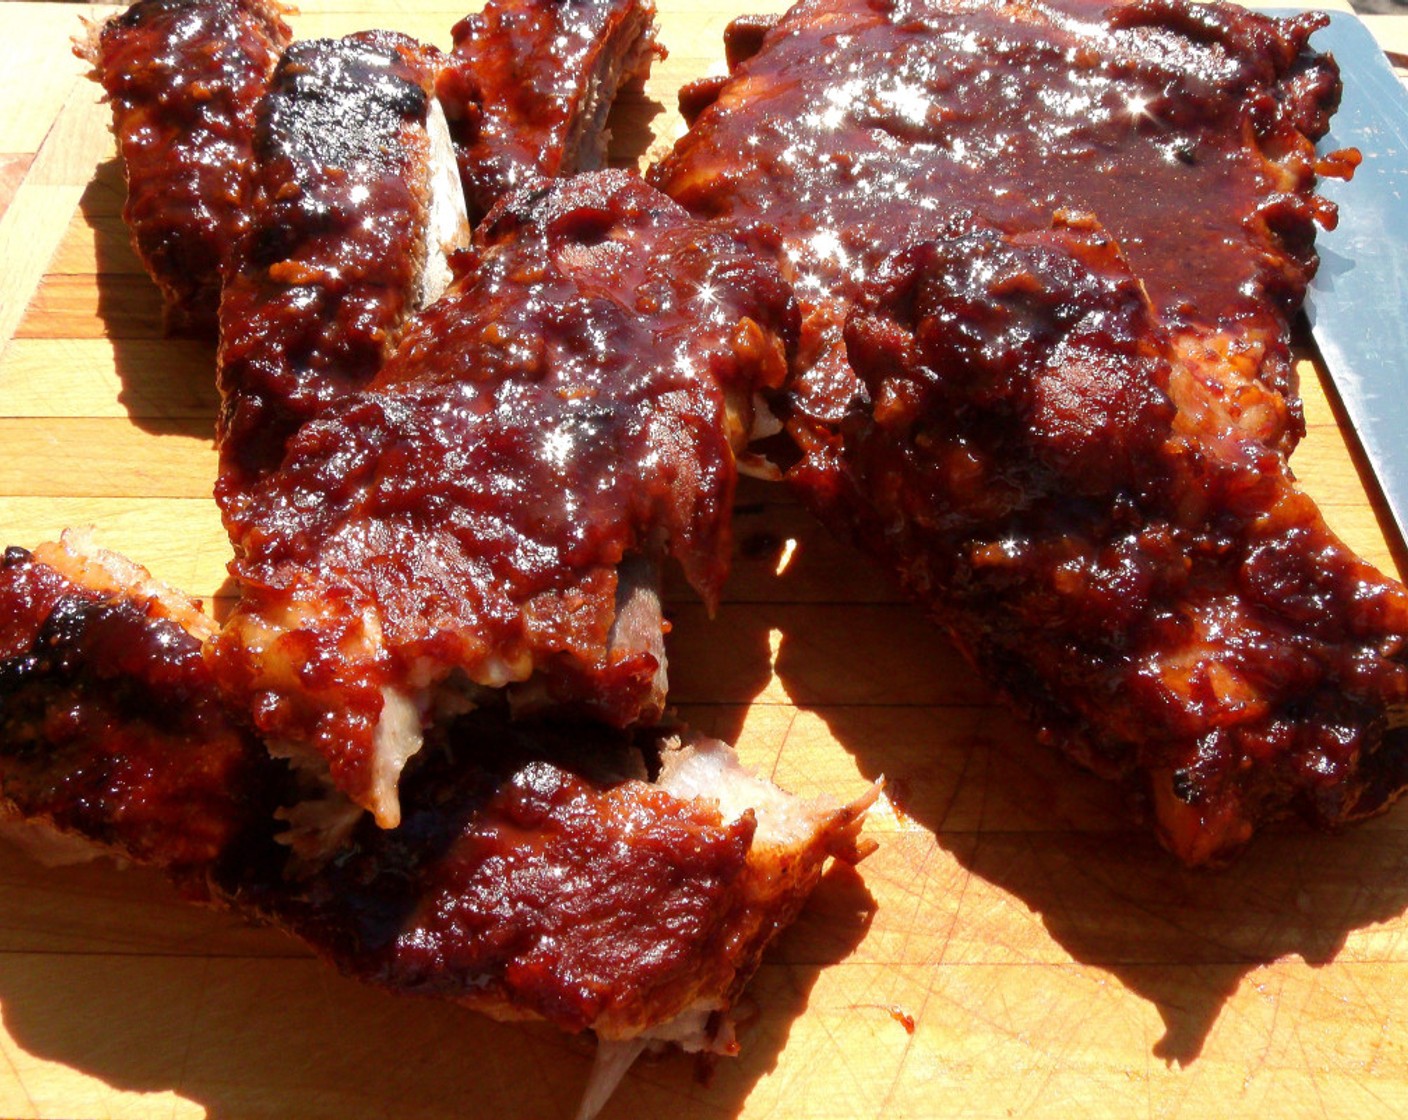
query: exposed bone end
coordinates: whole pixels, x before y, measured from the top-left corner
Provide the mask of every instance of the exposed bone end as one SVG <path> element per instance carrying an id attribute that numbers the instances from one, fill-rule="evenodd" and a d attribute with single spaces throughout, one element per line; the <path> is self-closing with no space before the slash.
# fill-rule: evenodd
<path id="1" fill-rule="evenodd" d="M 573 1120 L 593 1120 L 609 1100 L 636 1060 L 650 1045 L 649 1039 L 642 1037 L 625 1040 L 602 1040 L 598 1044 L 592 1070 Z"/>
<path id="2" fill-rule="evenodd" d="M 261 727 L 271 754 L 288 760 L 322 797 L 325 787 L 335 787 L 372 815 L 383 828 L 394 828 L 401 820 L 397 788 L 402 769 L 423 746 L 422 713 L 430 708 L 432 682 L 411 681 L 404 687 L 384 683 L 380 688 L 380 710 L 359 712 L 354 722 L 338 724 L 357 692 L 346 687 L 349 680 L 373 680 L 384 671 L 389 654 L 380 618 L 373 606 L 353 607 L 299 590 L 261 607 L 249 598 L 207 646 L 207 656 L 226 663 L 227 678 L 242 682 L 253 708 L 270 713 Z M 309 656 L 304 639 L 315 634 L 328 637 L 327 656 L 340 663 L 339 678 L 317 689 L 309 688 L 303 675 Z"/>
<path id="3" fill-rule="evenodd" d="M 874 849 L 860 841 L 859 834 L 864 818 L 884 787 L 883 777 L 853 802 L 840 806 L 829 798 L 805 799 L 789 794 L 744 766 L 733 749 L 722 742 L 698 736 L 668 744 L 662 754 L 662 767 L 657 783 L 668 792 L 683 799 L 702 799 L 715 801 L 724 820 L 735 820 L 751 809 L 757 821 L 753 850 L 761 856 L 781 855 L 795 849 L 856 862 Z"/>
<path id="4" fill-rule="evenodd" d="M 428 211 L 425 238 L 425 262 L 421 271 L 415 305 L 418 310 L 436 301 L 447 289 L 453 277 L 450 259 L 453 254 L 469 246 L 472 232 L 452 139 L 442 105 L 437 98 L 431 98 L 425 125 L 429 142 Z"/>
<path id="5" fill-rule="evenodd" d="M 652 681 L 649 698 L 642 704 L 642 722 L 654 722 L 664 710 L 668 686 L 667 662 L 664 638 L 665 624 L 660 595 L 660 570 L 658 561 L 648 556 L 632 556 L 623 561 L 617 574 L 616 617 L 613 623 L 608 643 L 610 654 L 624 656 L 645 652 L 655 658 L 658 668 Z"/>
<path id="6" fill-rule="evenodd" d="M 403 692 L 389 686 L 382 689 L 383 709 L 375 729 L 373 740 L 374 755 L 368 807 L 380 827 L 389 829 L 400 825 L 401 810 L 397 791 L 400 775 L 407 761 L 422 749 L 423 741 L 420 711 L 414 700 Z"/>

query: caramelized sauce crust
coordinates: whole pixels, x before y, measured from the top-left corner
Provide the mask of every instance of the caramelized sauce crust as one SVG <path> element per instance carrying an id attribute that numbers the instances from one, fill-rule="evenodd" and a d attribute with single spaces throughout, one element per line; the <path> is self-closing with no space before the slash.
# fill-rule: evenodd
<path id="1" fill-rule="evenodd" d="M 981 231 L 907 251 L 865 292 L 846 329 L 847 352 L 873 403 L 850 417 L 845 451 L 836 466 L 806 479 L 812 499 L 832 523 L 847 527 L 929 605 L 977 665 L 1057 744 L 1082 763 L 1147 795 L 1163 841 L 1189 864 L 1225 859 L 1262 823 L 1295 810 L 1327 826 L 1377 809 L 1408 781 L 1408 746 L 1400 725 L 1408 708 L 1408 592 L 1355 556 L 1330 532 L 1312 501 L 1295 487 L 1282 456 L 1232 426 L 1214 427 L 1175 405 L 1177 382 L 1190 377 L 1115 244 L 1097 229 L 1064 229 L 1012 237 Z"/>
<path id="2" fill-rule="evenodd" d="M 713 805 L 678 800 L 639 781 L 603 780 L 562 764 L 570 757 L 609 754 L 592 732 L 554 735 L 480 719 L 461 730 L 452 764 L 435 757 L 405 781 L 406 814 L 401 827 L 387 832 L 365 821 L 344 855 L 324 870 L 296 900 L 270 899 L 271 910 L 350 974 L 405 993 L 501 1001 L 517 1014 L 539 1015 L 569 1030 L 638 1027 L 658 1019 L 660 1006 L 678 1011 L 700 990 L 720 995 L 729 989 L 738 950 L 729 941 L 747 897 L 747 860 L 754 829 L 751 815 L 725 825 Z"/>
<path id="3" fill-rule="evenodd" d="M 503 1018 L 541 1017 L 563 1028 L 619 1037 L 660 1026 L 703 999 L 709 1009 L 725 1008 L 750 975 L 765 944 L 787 923 L 814 884 L 826 855 L 854 843 L 853 813 L 818 814 L 810 833 L 773 853 L 756 853 L 752 812 L 726 823 L 712 802 L 682 799 L 627 773 L 645 773 L 639 747 L 623 734 L 585 728 L 548 728 L 487 711 L 450 725 L 404 783 L 404 823 L 389 832 L 365 819 L 320 867 L 294 867 L 275 811 L 298 796 L 292 776 L 246 728 L 206 670 L 199 641 L 135 593 L 84 588 L 17 548 L 0 562 L 0 781 L 6 809 L 89 840 L 115 856 L 160 868 L 187 894 L 281 926 L 349 974 L 398 991 L 447 998 Z"/>

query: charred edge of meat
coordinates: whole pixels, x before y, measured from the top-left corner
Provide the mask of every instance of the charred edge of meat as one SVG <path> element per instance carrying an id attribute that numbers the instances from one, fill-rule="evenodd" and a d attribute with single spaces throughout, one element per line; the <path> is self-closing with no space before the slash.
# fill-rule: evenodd
<path id="1" fill-rule="evenodd" d="M 677 108 L 687 127 L 692 127 L 700 115 L 716 101 L 728 80 L 728 76 L 711 76 L 692 80 L 681 85 L 677 94 Z"/>
<path id="2" fill-rule="evenodd" d="M 90 842 L 107 853 L 165 870 L 186 895 L 205 901 L 221 868 L 237 867 L 268 874 L 283 858 L 272 839 L 282 777 L 240 722 L 231 717 L 203 664 L 200 638 L 186 627 L 198 621 L 189 600 L 154 581 L 138 567 L 71 537 L 30 554 L 10 549 L 0 570 L 0 796 L 16 815 Z"/>
<path id="3" fill-rule="evenodd" d="M 724 34 L 725 57 L 730 73 L 761 50 L 766 36 L 781 22 L 782 17 L 774 14 L 740 15 L 727 25 Z"/>
<path id="4" fill-rule="evenodd" d="M 653 784 L 641 780 L 639 751 L 608 730 L 504 720 L 499 714 L 479 710 L 443 730 L 435 748 L 421 754 L 404 775 L 402 823 L 387 831 L 364 819 L 339 855 L 290 893 L 256 884 L 233 888 L 237 898 L 302 936 L 347 973 L 399 992 L 448 998 L 501 1018 L 541 1017 L 569 1030 L 593 1029 L 601 1039 L 657 1038 L 696 1048 L 709 1045 L 708 1018 L 729 1009 L 770 940 L 795 916 L 829 856 L 860 858 L 857 831 L 876 790 L 845 807 L 798 802 L 746 772 L 725 745 L 701 739 L 667 747 L 665 769 Z"/>
<path id="5" fill-rule="evenodd" d="M 173 333 L 213 334 L 223 273 L 246 228 L 254 114 L 279 55 L 291 38 L 281 5 L 267 0 L 142 0 L 75 41 L 75 53 L 90 62 L 111 103 L 128 192 L 123 214 L 136 251 L 163 296 L 167 330 Z"/>

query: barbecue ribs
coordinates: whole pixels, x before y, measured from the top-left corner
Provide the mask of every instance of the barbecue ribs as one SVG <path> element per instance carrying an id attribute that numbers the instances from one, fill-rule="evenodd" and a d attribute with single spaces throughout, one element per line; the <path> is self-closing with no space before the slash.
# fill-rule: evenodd
<path id="1" fill-rule="evenodd" d="M 1098 773 L 1128 782 L 1149 799 L 1163 843 L 1190 865 L 1225 858 L 1248 839 L 1258 823 L 1295 811 L 1325 826 L 1377 811 L 1408 782 L 1407 591 L 1348 552 L 1293 482 L 1281 456 L 1234 426 L 1210 428 L 1203 415 L 1174 402 L 1204 390 L 1153 311 L 1114 242 L 1094 225 L 1012 236 L 980 231 L 910 249 L 866 289 L 846 328 L 847 352 L 873 403 L 856 414 L 839 467 L 802 482 L 833 523 L 848 527 L 932 609 L 974 663 L 1040 726 L 1043 736 Z"/>
<path id="2" fill-rule="evenodd" d="M 226 257 L 247 231 L 250 171 L 256 110 L 274 67 L 291 34 L 272 0 L 142 0 L 77 41 L 75 51 L 91 63 L 111 103 L 129 193 L 123 213 L 138 254 L 163 294 L 169 330 L 213 334 Z"/>
<path id="3" fill-rule="evenodd" d="M 658 567 L 671 554 L 711 602 L 727 568 L 735 457 L 752 432 L 757 393 L 782 387 L 799 330 L 794 299 L 772 263 L 775 242 L 704 227 L 638 179 L 612 172 L 549 184 L 528 164 L 506 175 L 525 184 L 494 207 L 469 251 L 452 255 L 467 223 L 444 200 L 461 194 L 434 95 L 438 52 L 390 32 L 289 46 L 275 70 L 232 91 L 208 78 L 214 100 L 238 100 L 246 132 L 218 170 L 237 212 L 208 231 L 209 268 L 177 262 L 177 282 L 220 297 L 221 471 L 217 493 L 236 548 L 241 605 L 222 631 L 191 601 L 75 535 L 0 563 L 0 809 L 168 873 L 184 893 L 282 926 L 348 973 L 396 991 L 437 995 L 502 1018 L 536 1017 L 600 1036 L 605 1063 L 588 1112 L 645 1044 L 730 1051 L 729 1010 L 769 942 L 792 920 L 830 858 L 859 859 L 859 824 L 876 791 L 847 806 L 802 803 L 745 771 L 724 743 L 656 727 L 666 688 Z M 501 119 L 493 144 L 512 148 L 507 128 L 543 128 L 552 172 L 598 158 L 605 109 L 619 80 L 640 70 L 652 53 L 649 5 L 566 5 L 551 13 L 560 88 L 577 91 L 555 119 Z M 143 2 L 108 28 L 141 22 L 151 33 L 103 74 L 116 83 L 141 70 L 140 51 L 220 55 L 239 36 L 208 37 L 222 5 Z M 497 42 L 513 17 L 507 6 L 474 33 L 495 68 L 542 39 Z M 195 68 L 164 70 L 150 95 L 165 105 Z M 114 124 L 126 146 L 146 122 L 118 110 Z M 374 821 L 326 790 L 327 777 L 377 814 Z M 158 211 L 161 192 L 128 168 Z"/>
<path id="4" fill-rule="evenodd" d="M 474 235 L 478 258 L 443 298 L 411 322 L 397 350 L 366 391 L 339 400 L 296 433 L 282 464 L 249 491 L 235 564 L 243 601 L 209 648 L 223 683 L 252 704 L 261 733 L 304 760 L 325 759 L 332 783 L 388 826 L 397 822 L 396 778 L 438 710 L 476 704 L 506 685 L 517 710 L 554 706 L 625 726 L 658 718 L 663 702 L 663 628 L 653 574 L 664 555 L 674 555 L 699 592 L 712 602 L 727 567 L 735 449 L 749 437 L 755 393 L 782 384 L 796 330 L 796 305 L 767 256 L 728 233 L 708 229 L 632 175 L 600 172 L 523 187 L 501 203 Z"/>
<path id="5" fill-rule="evenodd" d="M 1352 169 L 1351 152 L 1318 161 L 1313 149 L 1339 96 L 1334 64 L 1306 47 L 1322 16 L 1275 20 L 1227 6 L 1155 1 L 994 5 L 945 0 L 806 0 L 777 22 L 742 27 L 731 36 L 731 77 L 695 87 L 684 100 L 695 124 L 650 177 L 694 212 L 732 222 L 763 219 L 779 228 L 805 317 L 800 370 L 777 405 L 795 442 L 790 479 L 820 516 L 876 555 L 1049 739 L 1096 772 L 1124 780 L 1151 803 L 1162 840 L 1189 864 L 1226 858 L 1261 822 L 1295 810 L 1329 826 L 1380 808 L 1408 782 L 1403 756 L 1405 592 L 1345 550 L 1294 483 L 1284 458 L 1302 429 L 1291 380 L 1290 325 L 1314 268 L 1313 225 L 1334 215 L 1312 192 L 1315 173 Z"/>
<path id="6" fill-rule="evenodd" d="M 651 0 L 491 0 L 479 13 L 468 16 L 453 28 L 453 54 L 441 74 L 438 90 L 452 124 L 464 188 L 474 222 L 481 219 L 501 196 L 530 178 L 563 176 L 604 166 L 609 135 L 605 120 L 622 85 L 646 77 L 654 59 L 665 52 L 654 40 L 654 6 Z"/>
<path id="7" fill-rule="evenodd" d="M 405 823 L 387 832 L 365 818 L 332 857 L 310 875 L 280 838 L 280 813 L 298 798 L 298 778 L 259 743 L 242 711 L 229 705 L 200 652 L 212 624 L 188 599 L 152 581 L 142 570 L 71 535 L 32 554 L 11 548 L 0 563 L 0 784 L 6 809 L 168 874 L 184 893 L 281 926 L 349 974 L 390 989 L 448 999 L 500 1018 L 540 1017 L 572 1031 L 589 1029 L 634 1051 L 654 1039 L 696 1048 L 731 1047 L 728 1011 L 770 940 L 791 921 L 831 855 L 855 860 L 860 819 L 873 794 L 845 807 L 798 801 L 744 771 L 726 745 L 703 739 L 649 741 L 584 727 L 543 728 L 484 712 L 447 727 L 402 789 Z"/>

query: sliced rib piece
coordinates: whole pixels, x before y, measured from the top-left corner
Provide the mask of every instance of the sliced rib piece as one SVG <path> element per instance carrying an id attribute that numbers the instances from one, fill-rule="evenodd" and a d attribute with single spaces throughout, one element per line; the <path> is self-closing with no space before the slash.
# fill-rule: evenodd
<path id="1" fill-rule="evenodd" d="M 572 1032 L 592 1028 L 602 1040 L 658 1041 L 732 1052 L 728 1012 L 768 943 L 792 920 L 830 856 L 859 859 L 858 830 L 874 791 L 848 806 L 799 801 L 745 771 L 726 745 L 698 738 L 637 745 L 618 732 L 534 726 L 482 712 L 447 732 L 404 783 L 405 824 L 385 832 L 364 818 L 334 858 L 309 877 L 289 876 L 294 857 L 278 837 L 278 808 L 295 796 L 289 770 L 272 758 L 218 691 L 200 652 L 209 623 L 194 605 L 125 561 L 69 538 L 30 554 L 11 548 L 0 565 L 0 797 L 12 814 L 98 843 L 107 851 L 167 871 L 189 895 L 279 924 L 349 974 L 394 991 L 448 999 L 502 1019 L 542 1018 Z M 660 761 L 659 778 L 646 779 L 646 758 Z"/>
<path id="2" fill-rule="evenodd" d="M 605 123 L 620 88 L 632 79 L 645 79 L 655 58 L 665 53 L 655 41 L 653 0 L 491 0 L 480 13 L 468 16 L 453 29 L 454 49 L 438 85 L 458 149 L 461 173 L 473 220 L 477 223 L 502 195 L 532 178 L 563 176 L 603 167 L 610 137 Z"/>
<path id="3" fill-rule="evenodd" d="M 256 110 L 279 55 L 291 36 L 273 0 L 141 0 L 126 11 L 91 29 L 87 38 L 74 44 L 77 53 L 91 63 L 111 103 L 128 190 L 124 213 L 136 251 L 164 296 L 167 328 L 173 332 L 214 333 L 222 274 L 227 259 L 247 229 L 249 172 Z"/>
<path id="4" fill-rule="evenodd" d="M 1098 773 L 1125 781 L 1150 801 L 1162 841 L 1188 864 L 1223 859 L 1246 841 L 1259 824 L 1294 811 L 1329 826 L 1375 811 L 1408 785 L 1408 591 L 1354 556 L 1327 528 L 1313 502 L 1295 487 L 1283 458 L 1235 425 L 1209 425 L 1209 412 L 1180 403 L 1209 391 L 1160 322 L 1113 240 L 1090 224 L 1011 237 L 984 230 L 908 250 L 866 291 L 846 327 L 848 355 L 872 402 L 854 414 L 839 464 L 801 479 L 817 509 L 887 564 L 948 629 L 964 651 L 1055 744 Z"/>
<path id="5" fill-rule="evenodd" d="M 409 327 L 399 348 L 368 391 L 338 401 L 291 439 L 284 464 L 250 491 L 235 573 L 244 599 L 230 623 L 210 646 L 223 680 L 250 699 L 262 732 L 298 758 L 326 760 L 333 783 L 389 826 L 397 821 L 396 782 L 434 702 L 479 702 L 485 690 L 529 682 L 517 702 L 551 703 L 623 726 L 656 718 L 663 703 L 658 599 L 635 574 L 622 587 L 622 561 L 674 556 L 706 599 L 714 600 L 728 563 L 736 448 L 748 437 L 754 393 L 784 378 L 797 321 L 791 293 L 765 255 L 731 235 L 708 229 L 632 175 L 602 172 L 524 188 L 503 201 L 475 235 L 481 261 Z"/>
<path id="6" fill-rule="evenodd" d="M 363 387 L 379 369 L 410 313 L 437 297 L 449 283 L 447 253 L 468 243 L 468 226 L 442 119 L 432 92 L 440 53 L 394 32 L 367 32 L 340 39 L 297 42 L 282 57 L 259 115 L 249 238 L 221 302 L 220 383 L 223 401 L 220 428 L 221 473 L 216 493 L 238 552 L 248 531 L 247 490 L 281 462 L 289 436 L 332 401 Z"/>
<path id="7" fill-rule="evenodd" d="M 651 1037 L 706 1047 L 736 998 L 771 939 L 794 918 L 831 854 L 856 859 L 856 835 L 868 798 L 846 808 L 799 802 L 743 770 L 730 748 L 711 739 L 666 743 L 664 769 L 656 784 L 623 772 L 641 759 L 598 730 L 541 727 L 476 714 L 450 733 L 448 749 L 434 749 L 403 781 L 404 823 L 385 831 L 364 817 L 345 852 L 327 864 L 293 899 L 255 886 L 238 894 L 332 958 L 343 971 L 392 990 L 448 997 L 501 1018 L 543 1017 L 568 1030 L 593 1029 L 602 1040 Z M 602 761 L 619 758 L 617 773 Z"/>
<path id="8" fill-rule="evenodd" d="M 1213 390 L 1199 398 L 1269 445 L 1289 450 L 1302 429 L 1286 338 L 1314 264 L 1312 219 L 1332 220 L 1332 208 L 1312 195 L 1317 139 L 1339 97 L 1336 67 L 1305 44 L 1324 17 L 1309 14 L 1281 21 L 1226 5 L 1154 0 L 992 4 L 982 0 L 805 0 L 766 33 L 757 53 L 743 61 L 671 154 L 652 170 L 650 180 L 697 214 L 739 221 L 766 220 L 781 230 L 807 320 L 797 406 L 823 421 L 835 421 L 860 387 L 845 367 L 841 329 L 849 299 L 889 252 L 948 230 L 971 214 L 1008 231 L 1045 228 L 1058 210 L 1094 213 L 1124 247 L 1186 361 Z"/>
<path id="9" fill-rule="evenodd" d="M 246 839 L 257 820 L 271 833 L 277 792 L 271 764 L 243 721 L 234 717 L 216 689 L 200 648 L 214 627 L 196 603 L 151 580 L 143 570 L 117 556 L 92 548 L 83 536 L 69 532 L 61 543 L 43 545 L 32 554 L 9 548 L 0 564 L 0 802 L 24 817 L 85 838 L 116 855 L 164 868 L 187 896 L 208 898 L 212 877 L 228 864 L 244 867 L 252 854 Z"/>

